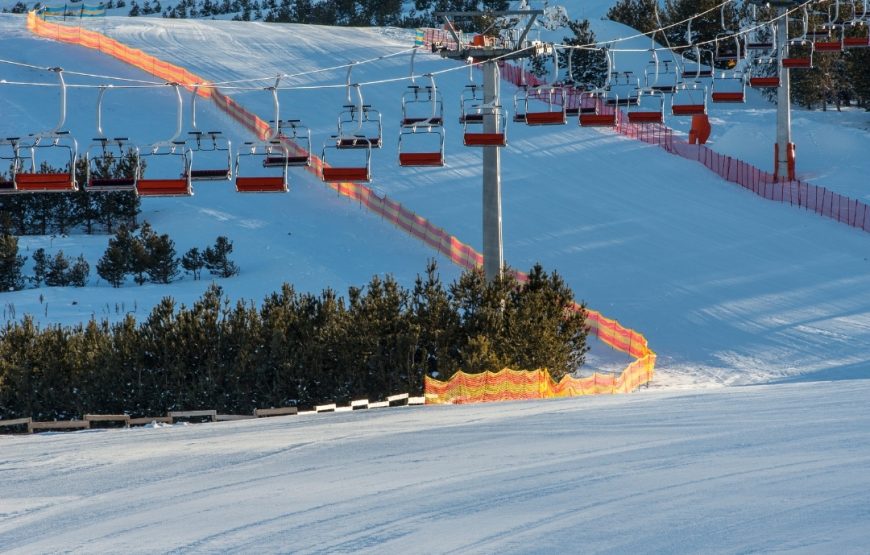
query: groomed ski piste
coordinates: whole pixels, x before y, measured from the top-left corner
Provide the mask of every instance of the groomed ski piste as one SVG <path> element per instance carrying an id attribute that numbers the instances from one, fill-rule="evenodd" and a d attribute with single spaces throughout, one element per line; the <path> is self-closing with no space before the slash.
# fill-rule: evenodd
<path id="1" fill-rule="evenodd" d="M 870 341 L 870 287 L 867 234 L 793 207 L 763 200 L 715 176 L 700 165 L 606 130 L 582 129 L 574 125 L 543 129 L 511 124 L 502 158 L 505 259 L 520 271 L 539 261 L 563 275 L 581 301 L 645 335 L 659 358 L 652 388 L 625 396 L 465 407 L 407 408 L 378 412 L 279 418 L 262 421 L 0 438 L 0 549 L 12 552 L 615 552 L 863 552 L 870 541 L 866 528 L 870 460 L 866 407 Z M 258 300 L 286 281 L 309 291 L 363 284 L 374 274 L 390 273 L 407 286 L 433 256 L 447 282 L 460 273 L 446 258 L 332 191 L 307 172 L 292 170 L 289 194 L 240 196 L 227 182 L 198 185 L 190 199 L 145 199 L 142 218 L 175 240 L 178 251 L 206 246 L 221 234 L 231 237 L 242 275 L 218 282 L 232 298 Z M 91 24 L 91 28 L 218 82 L 305 72 L 401 52 L 411 46 L 407 37 L 390 30 L 112 17 Z M 385 147 L 373 153 L 373 187 L 480 250 L 480 152 L 462 146 L 457 108 L 468 69 L 438 75 L 447 121 L 447 168 L 399 169 L 395 147 L 404 81 L 363 87 L 366 102 L 383 113 Z M 794 112 L 799 178 L 865 201 L 869 117 L 863 112 Z M 202 293 L 208 281 L 112 288 L 93 275 L 84 289 L 40 288 L 2 294 L 6 320 L 30 313 L 43 324 L 134 314 L 140 319 L 165 294 L 189 304 Z M 25 30 L 22 16 L 0 16 L 2 58 L 39 66 L 152 81 L 153 77 L 93 51 L 34 38 Z M 710 109 L 713 149 L 770 169 L 775 110 L 752 91 L 746 106 Z M 106 95 L 107 136 L 122 134 L 145 144 L 163 137 L 173 127 L 174 108 L 169 90 L 118 90 Z M 46 128 L 56 121 L 57 89 L 1 85 L 3 136 Z M 334 130 L 346 90 L 338 88 L 281 92 L 282 117 L 299 118 L 312 128 L 314 152 Z M 22 249 L 84 253 L 94 268 L 108 237 L 22 237 Z M 70 90 L 70 130 L 86 141 L 93 135 L 96 89 Z M 408 75 L 409 54 L 355 66 L 354 79 L 364 83 Z M 568 11 L 572 18 L 589 17 L 600 40 L 633 34 L 627 27 L 600 20 L 609 2 L 585 2 Z M 237 144 L 253 138 L 206 102 L 198 102 L 200 128 L 220 128 Z M 224 91 L 267 120 L 272 103 L 264 91 Z M 595 342 L 589 369 L 619 370 L 626 358 Z M 0 80 L 51 83 L 50 74 L 4 65 Z M 295 86 L 344 83 L 344 70 L 286 81 Z M 416 73 L 448 69 L 453 62 L 420 53 Z M 502 98 L 512 98 L 514 88 L 503 82 Z M 687 125 L 671 117 L 666 123 L 684 131 Z"/>

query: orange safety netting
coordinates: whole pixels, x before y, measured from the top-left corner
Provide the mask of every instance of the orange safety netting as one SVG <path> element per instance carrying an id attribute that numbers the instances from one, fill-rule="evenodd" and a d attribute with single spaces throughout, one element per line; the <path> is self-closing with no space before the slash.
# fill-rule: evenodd
<path id="1" fill-rule="evenodd" d="M 587 309 L 587 322 L 591 334 L 611 347 L 637 359 L 616 376 L 596 374 L 589 378 L 565 378 L 560 383 L 535 390 L 551 392 L 548 397 L 601 393 L 629 392 L 652 379 L 656 356 L 649 348 L 644 336 L 593 310 Z M 340 194 L 356 200 L 367 208 L 438 251 L 460 267 L 469 269 L 481 266 L 484 261 L 482 255 L 444 230 L 395 201 L 376 194 L 371 188 L 359 183 L 328 183 Z M 141 69 L 164 80 L 189 86 L 196 84 L 207 85 L 208 81 L 182 67 L 166 62 L 97 32 L 44 21 L 33 12 L 28 12 L 27 29 L 39 36 L 95 49 Z M 211 99 L 220 109 L 260 138 L 265 138 L 270 132 L 269 124 L 214 87 L 201 87 L 197 93 Z M 442 382 L 426 379 L 427 402 L 452 402 L 453 398 L 449 393 L 437 394 L 435 390 Z M 324 163 L 313 154 L 309 171 L 320 177 Z M 290 140 L 282 139 L 291 153 L 299 153 L 303 150 Z M 465 396 L 461 402 L 484 401 L 483 397 Z M 539 398 L 545 395 L 540 393 L 536 395 L 509 398 Z M 525 282 L 525 275 L 517 272 L 517 279 Z M 470 375 L 458 372 L 457 377 Z"/>
<path id="2" fill-rule="evenodd" d="M 604 394 L 627 393 L 652 380 L 654 356 L 633 363 L 620 374 L 607 374 L 595 373 L 591 376 L 580 378 L 565 375 L 557 384 L 547 370 L 521 371 L 506 369 L 496 372 L 487 372 L 471 374 L 460 371 L 455 373 L 447 382 L 425 377 L 425 396 L 427 404 L 456 404 L 516 400 L 554 398 Z"/>

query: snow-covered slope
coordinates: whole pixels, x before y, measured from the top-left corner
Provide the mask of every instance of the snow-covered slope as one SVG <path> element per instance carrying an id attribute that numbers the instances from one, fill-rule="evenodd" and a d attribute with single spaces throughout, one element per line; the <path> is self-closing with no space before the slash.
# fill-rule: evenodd
<path id="1" fill-rule="evenodd" d="M 798 210 L 761 200 L 716 178 L 698 165 L 608 132 L 571 126 L 542 129 L 511 125 L 503 160 L 505 258 L 512 265 L 523 270 L 538 261 L 564 275 L 581 300 L 645 334 L 659 355 L 660 384 L 705 384 L 742 383 L 784 379 L 802 375 L 845 376 L 866 372 L 870 350 L 870 284 L 865 234 Z M 208 244 L 220 232 L 234 238 L 243 276 L 223 282 L 231 295 L 257 299 L 285 280 L 309 290 L 363 283 L 374 272 L 392 272 L 406 285 L 432 252 L 325 189 L 311 176 L 298 171 L 293 177 L 295 191 L 285 196 L 241 197 L 222 185 L 200 186 L 191 200 L 145 200 L 143 216 L 176 239 L 180 250 Z M 216 81 L 268 78 L 278 73 L 295 74 L 401 52 L 411 44 L 379 30 L 214 21 L 109 18 L 89 23 L 102 32 Z M 396 81 L 363 86 L 365 101 L 383 113 L 385 148 L 373 154 L 374 187 L 480 249 L 480 152 L 461 146 L 457 102 L 469 72 L 430 54 L 417 56 L 416 73 L 458 68 L 437 77 L 446 102 L 448 167 L 441 169 L 401 169 L 395 163 L 401 96 L 408 82 Z M 169 293 L 189 302 L 204 285 L 186 280 L 170 288 L 153 286 L 116 291 L 93 279 L 90 291 L 31 290 L 4 295 L 4 304 L 15 304 L 15 313 L 46 314 L 40 293 L 50 299 L 45 321 L 61 321 L 127 310 L 133 304 L 141 315 L 159 297 Z M 344 69 L 283 79 L 288 87 L 331 87 L 281 92 L 282 117 L 301 117 L 314 133 L 315 152 L 332 132 L 344 97 Z M 18 60 L 102 73 L 143 76 L 94 52 L 23 37 L 21 18 L 1 18 L 19 46 Z M 166 90 L 162 98 L 150 90 L 135 92 L 113 91 L 118 124 L 130 137 L 152 140 L 171 124 L 172 106 Z M 760 154 L 769 148 L 758 117 L 764 106 L 757 97 L 751 110 L 711 111 L 722 142 Z M 853 134 L 833 135 L 817 113 L 797 118 L 831 143 L 818 145 L 818 160 L 860 148 L 860 114 L 852 114 Z M 402 78 L 409 73 L 409 55 L 403 54 L 356 66 L 351 79 L 362 83 Z M 820 164 L 818 184 L 840 190 L 843 176 L 862 171 L 860 156 L 853 155 L 849 165 Z M 268 119 L 272 101 L 265 92 L 227 89 L 237 101 Z M 92 130 L 92 100 L 71 94 L 74 124 L 86 137 Z M 250 137 L 222 116 L 204 108 L 201 119 L 224 129 L 237 143 Z M 15 100 L 20 117 L 2 123 L 34 126 L 29 91 Z M 632 32 L 619 24 L 595 21 L 600 36 L 610 39 Z M 25 239 L 29 250 L 47 243 L 66 246 L 68 239 Z M 458 272 L 442 261 L 447 280 Z M 512 96 L 512 86 L 503 85 L 505 101 Z M 91 252 L 97 257 L 102 244 L 98 238 Z"/>
<path id="2" fill-rule="evenodd" d="M 547 553 L 865 553 L 868 545 L 867 508 L 870 504 L 870 414 L 866 410 L 870 381 L 732 388 L 679 394 L 641 393 L 625 396 L 482 405 L 409 408 L 164 428 L 99 431 L 11 438 L 0 436 L 0 549 L 5 553 Z"/>

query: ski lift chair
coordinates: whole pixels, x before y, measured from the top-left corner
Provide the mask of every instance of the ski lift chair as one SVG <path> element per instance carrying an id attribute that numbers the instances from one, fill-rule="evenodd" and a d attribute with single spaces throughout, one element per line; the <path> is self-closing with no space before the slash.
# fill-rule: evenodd
<path id="1" fill-rule="evenodd" d="M 75 170 L 77 158 L 77 142 L 67 131 L 61 130 L 65 123 L 67 94 L 62 68 L 56 67 L 48 70 L 57 73 L 60 84 L 60 119 L 52 130 L 31 134 L 30 143 L 26 145 L 18 144 L 18 169 L 14 173 L 14 185 L 17 192 L 69 192 L 79 190 L 75 177 Z M 48 173 L 40 171 L 44 163 L 57 162 L 56 153 L 60 153 L 60 170 Z M 30 152 L 26 158 L 20 156 L 22 148 Z"/>
<path id="2" fill-rule="evenodd" d="M 99 90 L 96 109 L 96 124 L 98 136 L 92 139 L 92 143 L 86 152 L 86 177 L 84 188 L 90 192 L 135 191 L 140 167 L 139 150 L 134 146 L 125 148 L 129 139 L 122 137 L 110 138 L 105 136 L 102 127 L 102 103 L 104 95 L 108 87 L 102 86 Z M 121 176 L 113 175 L 113 171 L 117 164 L 127 156 L 131 156 L 132 166 L 131 175 Z"/>
<path id="3" fill-rule="evenodd" d="M 411 167 L 444 166 L 443 102 L 435 85 L 434 76 L 428 74 L 430 85 L 422 87 L 413 83 L 403 97 L 401 128 L 398 144 L 398 157 L 400 166 Z"/>
<path id="4" fill-rule="evenodd" d="M 671 98 L 671 114 L 675 116 L 690 116 L 706 114 L 707 110 L 707 88 L 696 82 L 691 83 L 682 83 L 677 86 Z"/>
<path id="5" fill-rule="evenodd" d="M 549 84 L 532 88 L 525 97 L 525 123 L 530 126 L 551 125 L 563 125 L 567 123 L 566 102 L 564 87 L 556 85 L 559 75 L 559 60 L 557 48 L 553 48 L 553 73 Z M 543 103 L 542 109 L 531 109 L 530 100 L 536 100 Z"/>
<path id="6" fill-rule="evenodd" d="M 813 69 L 813 59 L 814 47 L 812 42 L 807 42 L 798 46 L 799 52 L 792 52 L 788 45 L 784 45 L 780 57 L 780 63 L 783 68 L 788 69 Z"/>
<path id="7" fill-rule="evenodd" d="M 263 89 L 271 94 L 275 113 L 275 117 L 267 132 L 256 141 L 246 141 L 237 152 L 234 170 L 236 191 L 242 193 L 288 192 L 288 168 L 291 158 L 288 147 L 279 137 L 281 124 L 277 91 L 280 80 L 280 75 L 274 85 Z M 308 139 L 308 148 L 305 152 L 304 161 L 310 160 L 310 132 L 302 135 Z M 304 165 L 298 156 L 299 165 Z"/>
<path id="8" fill-rule="evenodd" d="M 612 127 L 616 126 L 618 109 L 618 97 L 613 104 L 607 102 L 607 92 L 603 89 L 596 89 L 581 93 L 581 110 L 579 116 L 579 125 L 583 127 Z"/>
<path id="9" fill-rule="evenodd" d="M 460 112 L 459 123 L 464 125 L 468 123 L 482 123 L 482 119 L 483 115 L 477 110 L 477 106 L 483 103 L 483 90 L 482 86 L 472 83 L 465 86 L 460 96 Z"/>
<path id="10" fill-rule="evenodd" d="M 525 122 L 529 126 L 552 125 L 563 125 L 567 123 L 566 103 L 564 90 L 562 87 L 550 85 L 533 88 L 526 97 Z M 543 103 L 543 109 L 530 110 L 529 99 L 538 101 Z"/>
<path id="11" fill-rule="evenodd" d="M 843 31 L 843 49 L 862 48 L 866 48 L 870 47 L 870 26 L 868 26 L 868 20 L 870 20 L 870 0 L 856 0 L 853 4 L 853 12 L 852 17 L 846 24 L 850 32 Z"/>
<path id="12" fill-rule="evenodd" d="M 481 147 L 493 146 L 498 147 L 503 147 L 507 145 L 506 134 L 506 116 L 501 106 L 496 104 L 481 104 L 475 108 L 477 117 L 473 118 L 466 118 L 463 127 L 463 143 L 466 146 Z M 495 121 L 494 130 L 488 130 L 478 131 L 480 126 L 486 127 L 486 122 L 490 117 Z"/>
<path id="13" fill-rule="evenodd" d="M 741 71 L 735 70 L 731 70 L 714 76 L 711 92 L 711 99 L 713 103 L 744 103 L 746 96 L 745 91 L 746 81 L 745 76 Z"/>
<path id="14" fill-rule="evenodd" d="M 628 122 L 635 124 L 659 124 L 663 123 L 664 109 L 664 93 L 653 89 L 644 88 L 637 91 L 637 96 L 638 100 L 637 104 L 629 107 L 627 111 Z"/>
<path id="15" fill-rule="evenodd" d="M 341 145 L 342 138 L 338 136 L 333 136 L 324 144 L 321 156 L 323 164 L 321 175 L 323 181 L 329 183 L 352 182 L 362 182 L 366 183 L 371 181 L 371 156 L 372 148 L 371 144 L 365 143 L 353 148 L 353 158 L 348 162 L 349 155 L 345 153 L 350 149 Z M 341 156 L 340 162 L 335 160 Z M 358 152 L 363 152 L 362 157 Z"/>
<path id="16" fill-rule="evenodd" d="M 192 130 L 188 132 L 187 147 L 192 153 L 200 153 L 196 156 L 197 164 L 191 164 L 190 175 L 192 181 L 223 181 L 232 179 L 232 146 L 230 140 L 223 136 L 222 131 L 202 131 L 197 128 L 196 117 L 196 101 L 200 85 L 196 84 L 193 88 L 191 100 L 191 124 Z"/>
<path id="17" fill-rule="evenodd" d="M 749 86 L 753 88 L 776 88 L 780 86 L 780 65 L 778 60 L 774 57 L 770 58 L 759 58 L 753 61 L 750 67 L 748 81 Z"/>
<path id="18" fill-rule="evenodd" d="M 696 81 L 712 78 L 714 74 L 713 65 L 714 67 L 714 54 L 712 50 L 706 49 L 700 49 L 697 45 L 692 48 L 695 55 L 695 62 L 694 66 L 685 65 L 680 74 L 680 81 L 685 82 L 690 79 Z M 709 57 L 709 63 L 704 65 L 703 58 Z"/>
<path id="19" fill-rule="evenodd" d="M 356 84 L 348 84 L 347 101 L 338 117 L 338 131 L 336 137 L 336 148 L 343 149 L 358 149 L 381 148 L 382 144 L 382 127 L 381 114 L 369 105 L 364 103 L 360 86 Z M 358 102 L 354 104 L 351 99 L 351 88 L 356 89 Z"/>
<path id="20" fill-rule="evenodd" d="M 178 83 L 167 83 L 174 88 L 177 101 L 176 128 L 174 134 L 166 140 L 160 141 L 140 149 L 139 156 L 140 161 L 136 186 L 137 194 L 144 197 L 156 197 L 163 196 L 172 197 L 193 195 L 191 180 L 191 168 L 192 152 L 186 147 L 186 141 L 177 140 L 182 128 L 182 111 L 183 105 Z M 143 165 L 152 166 L 171 166 L 177 163 L 180 169 L 177 177 L 143 178 Z"/>

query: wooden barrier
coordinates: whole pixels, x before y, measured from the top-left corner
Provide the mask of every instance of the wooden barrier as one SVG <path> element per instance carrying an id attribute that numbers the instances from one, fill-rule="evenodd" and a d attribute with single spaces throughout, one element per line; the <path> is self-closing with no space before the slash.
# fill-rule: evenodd
<path id="1" fill-rule="evenodd" d="M 214 423 L 217 419 L 217 410 L 195 410 L 191 411 L 170 411 L 167 415 L 174 424 L 175 419 L 185 418 L 183 419 L 196 418 L 208 418 Z"/>
<path id="2" fill-rule="evenodd" d="M 426 400 L 425 396 L 420 396 L 418 397 L 409 397 L 408 400 L 408 405 L 424 405 Z"/>
<path id="3" fill-rule="evenodd" d="M 263 417 L 268 417 L 290 415 L 298 415 L 298 407 L 278 407 L 280 408 L 255 409 L 254 416 L 258 418 Z"/>
<path id="4" fill-rule="evenodd" d="M 336 410 L 336 406 L 335 402 L 330 404 L 319 405 L 315 406 L 315 413 L 329 412 L 333 412 Z"/>
<path id="5" fill-rule="evenodd" d="M 124 427 L 126 428 L 130 426 L 130 419 L 129 415 L 123 414 L 114 415 L 106 414 L 85 414 L 83 419 L 89 422 L 122 422 Z"/>
<path id="6" fill-rule="evenodd" d="M 33 431 L 62 431 L 88 429 L 90 428 L 90 422 L 85 420 L 71 420 L 67 421 L 32 421 L 29 428 Z"/>
<path id="7" fill-rule="evenodd" d="M 142 426 L 150 424 L 153 422 L 159 423 L 172 424 L 174 419 L 168 416 L 162 417 L 147 417 L 129 418 L 129 426 Z"/>
<path id="8" fill-rule="evenodd" d="M 22 426 L 26 426 L 26 433 L 32 433 L 32 418 L 24 418 L 4 420 L 0 420 L 0 428 Z"/>
<path id="9" fill-rule="evenodd" d="M 409 397 L 408 393 L 387 396 L 387 402 L 389 406 L 402 406 L 408 404 Z"/>
<path id="10" fill-rule="evenodd" d="M 369 410 L 370 409 L 383 408 L 388 408 L 390 405 L 389 401 L 384 401 L 380 402 L 373 402 L 375 403 L 370 402 L 368 405 Z"/>
<path id="11" fill-rule="evenodd" d="M 254 419 L 257 417 L 253 415 L 243 415 L 221 414 L 216 414 L 216 421 L 220 422 L 231 421 L 245 420 L 250 419 Z"/>
<path id="12" fill-rule="evenodd" d="M 351 406 L 352 410 L 356 410 L 367 409 L 369 408 L 369 403 L 368 399 L 363 399 L 359 400 L 351 401 Z"/>

